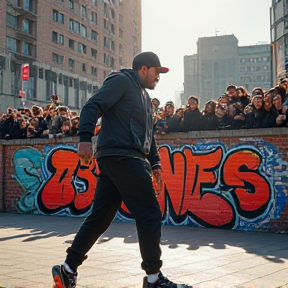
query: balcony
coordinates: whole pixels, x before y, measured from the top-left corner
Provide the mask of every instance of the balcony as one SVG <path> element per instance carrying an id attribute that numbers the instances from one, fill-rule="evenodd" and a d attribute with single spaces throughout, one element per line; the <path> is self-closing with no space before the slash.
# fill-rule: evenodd
<path id="1" fill-rule="evenodd" d="M 32 8 L 32 7 L 28 10 L 21 6 L 9 6 L 11 7 L 10 10 L 12 9 L 16 12 L 18 16 L 23 17 L 24 17 L 29 20 L 35 21 L 37 19 L 37 15 Z"/>
<path id="2" fill-rule="evenodd" d="M 34 45 L 36 44 L 36 36 L 26 33 L 22 31 L 17 30 L 16 33 L 16 39 L 27 42 Z"/>

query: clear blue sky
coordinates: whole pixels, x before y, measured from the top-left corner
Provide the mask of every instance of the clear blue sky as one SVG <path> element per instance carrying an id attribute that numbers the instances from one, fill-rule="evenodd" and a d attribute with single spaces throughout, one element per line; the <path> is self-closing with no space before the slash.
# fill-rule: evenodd
<path id="1" fill-rule="evenodd" d="M 184 81 L 183 62 L 183 56 L 188 55 L 197 54 L 197 49 L 196 44 L 199 37 L 204 37 L 215 36 L 216 29 L 218 35 L 228 35 L 233 34 L 238 38 L 239 46 L 253 45 L 260 41 L 270 43 L 270 9 L 272 0 L 142 0 L 142 51 L 152 51 L 158 54 L 162 65 L 170 68 L 170 71 L 166 74 L 161 75 L 160 81 L 154 91 L 149 91 L 152 97 L 156 97 L 161 101 L 161 105 L 170 100 L 174 100 L 175 91 L 179 88 L 181 88 Z M 242 83 L 235 83 L 239 85 Z"/>

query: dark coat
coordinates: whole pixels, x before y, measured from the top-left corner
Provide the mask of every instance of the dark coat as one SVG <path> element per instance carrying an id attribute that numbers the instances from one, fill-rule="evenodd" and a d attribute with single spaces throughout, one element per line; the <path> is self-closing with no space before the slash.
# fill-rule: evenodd
<path id="1" fill-rule="evenodd" d="M 98 135 L 97 144 L 96 158 L 107 156 L 125 156 L 141 158 L 148 158 L 153 168 L 161 163 L 156 146 L 153 131 L 152 105 L 149 95 L 145 89 L 141 88 L 139 75 L 135 71 L 128 69 L 123 69 L 119 72 L 110 74 L 101 87 L 85 104 L 82 109 L 79 122 L 78 134 L 80 137 L 80 142 L 85 142 L 90 141 L 94 133 L 97 120 L 102 116 L 101 130 Z"/>
<path id="2" fill-rule="evenodd" d="M 197 131 L 203 130 L 203 124 L 204 124 L 203 120 L 203 116 L 199 110 L 198 107 L 197 109 L 192 111 L 190 110 L 186 110 L 184 113 L 184 115 L 179 127 L 180 132 Z"/>

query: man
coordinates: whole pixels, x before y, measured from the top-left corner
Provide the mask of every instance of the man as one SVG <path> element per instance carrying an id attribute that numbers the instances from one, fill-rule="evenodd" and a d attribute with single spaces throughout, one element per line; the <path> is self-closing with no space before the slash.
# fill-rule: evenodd
<path id="1" fill-rule="evenodd" d="M 203 130 L 204 126 L 203 127 L 204 123 L 203 116 L 198 107 L 198 97 L 194 95 L 190 95 L 188 99 L 188 103 L 182 119 L 179 125 L 179 131 L 182 132 L 195 131 L 199 131 Z"/>
<path id="2" fill-rule="evenodd" d="M 226 88 L 226 93 L 228 97 L 229 101 L 228 99 L 228 104 L 230 104 L 238 101 L 237 90 L 237 89 L 236 85 L 232 84 L 229 84 Z"/>
<path id="3" fill-rule="evenodd" d="M 102 116 L 101 130 L 98 136 L 97 144 L 96 157 L 100 172 L 98 176 L 93 208 L 90 215 L 86 218 L 75 237 L 71 246 L 67 250 L 67 256 L 65 262 L 61 265 L 56 265 L 52 268 L 52 272 L 56 288 L 61 287 L 71 288 L 76 287 L 77 269 L 87 257 L 87 253 L 101 234 L 108 228 L 123 200 L 126 206 L 134 217 L 136 223 L 142 260 L 141 266 L 147 275 L 143 280 L 143 288 L 192 288 L 183 284 L 175 284 L 164 277 L 160 270 L 162 263 L 160 259 L 161 253 L 160 243 L 161 231 L 161 213 L 152 183 L 151 170 L 155 177 L 159 187 L 161 186 L 161 170 L 160 161 L 152 131 L 152 109 L 151 100 L 145 89 L 154 89 L 159 79 L 159 73 L 168 73 L 169 69 L 161 66 L 158 56 L 151 52 L 144 52 L 135 56 L 132 66 L 134 70 L 124 69 L 119 72 L 110 74 L 99 91 L 88 100 L 81 111 L 79 129 L 80 142 L 78 146 L 78 154 L 81 161 L 82 167 L 91 163 L 93 158 L 91 139 L 94 134 L 95 124 L 98 118 Z"/>

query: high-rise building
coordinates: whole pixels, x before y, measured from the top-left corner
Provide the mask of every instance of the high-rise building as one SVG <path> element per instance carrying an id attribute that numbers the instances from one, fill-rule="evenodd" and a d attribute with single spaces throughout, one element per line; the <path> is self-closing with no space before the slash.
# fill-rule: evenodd
<path id="1" fill-rule="evenodd" d="M 260 86 L 266 89 L 271 88 L 271 49 L 269 44 L 255 45 L 239 47 L 237 38 L 233 35 L 218 36 L 199 38 L 197 44 L 197 54 L 189 56 L 184 56 L 184 96 L 182 105 L 185 105 L 189 96 L 193 94 L 199 97 L 200 108 L 204 108 L 205 102 L 211 99 L 216 100 L 224 93 L 228 84 L 233 84 L 237 86 L 245 86 L 249 92 L 255 87 Z"/>
<path id="2" fill-rule="evenodd" d="M 270 89 L 272 87 L 271 78 L 271 72 L 272 68 L 271 63 L 271 44 L 257 44 L 259 45 L 244 46 L 238 47 L 238 63 L 240 80 L 238 85 L 245 86 L 247 91 L 251 92 L 253 88 L 257 87 L 261 87 L 266 90 Z"/>
<path id="3" fill-rule="evenodd" d="M 4 112 L 7 106 L 15 107 L 20 106 L 19 92 L 22 88 L 25 92 L 25 101 L 26 105 L 36 104 L 44 106 L 49 101 L 52 94 L 59 94 L 61 103 L 68 106 L 72 109 L 79 110 L 91 95 L 96 92 L 110 72 L 125 67 L 130 67 L 134 56 L 141 51 L 141 0 L 1 0 L 0 6 L 0 112 Z M 22 82 L 21 68 L 24 63 L 29 63 L 30 72 L 28 80 Z"/>
<path id="4" fill-rule="evenodd" d="M 270 31 L 272 47 L 272 65 L 273 69 L 272 73 L 273 77 L 273 85 L 277 85 L 280 79 L 283 78 L 288 77 L 288 0 L 272 0 L 272 5 L 270 9 L 270 17 L 271 31 Z"/>

